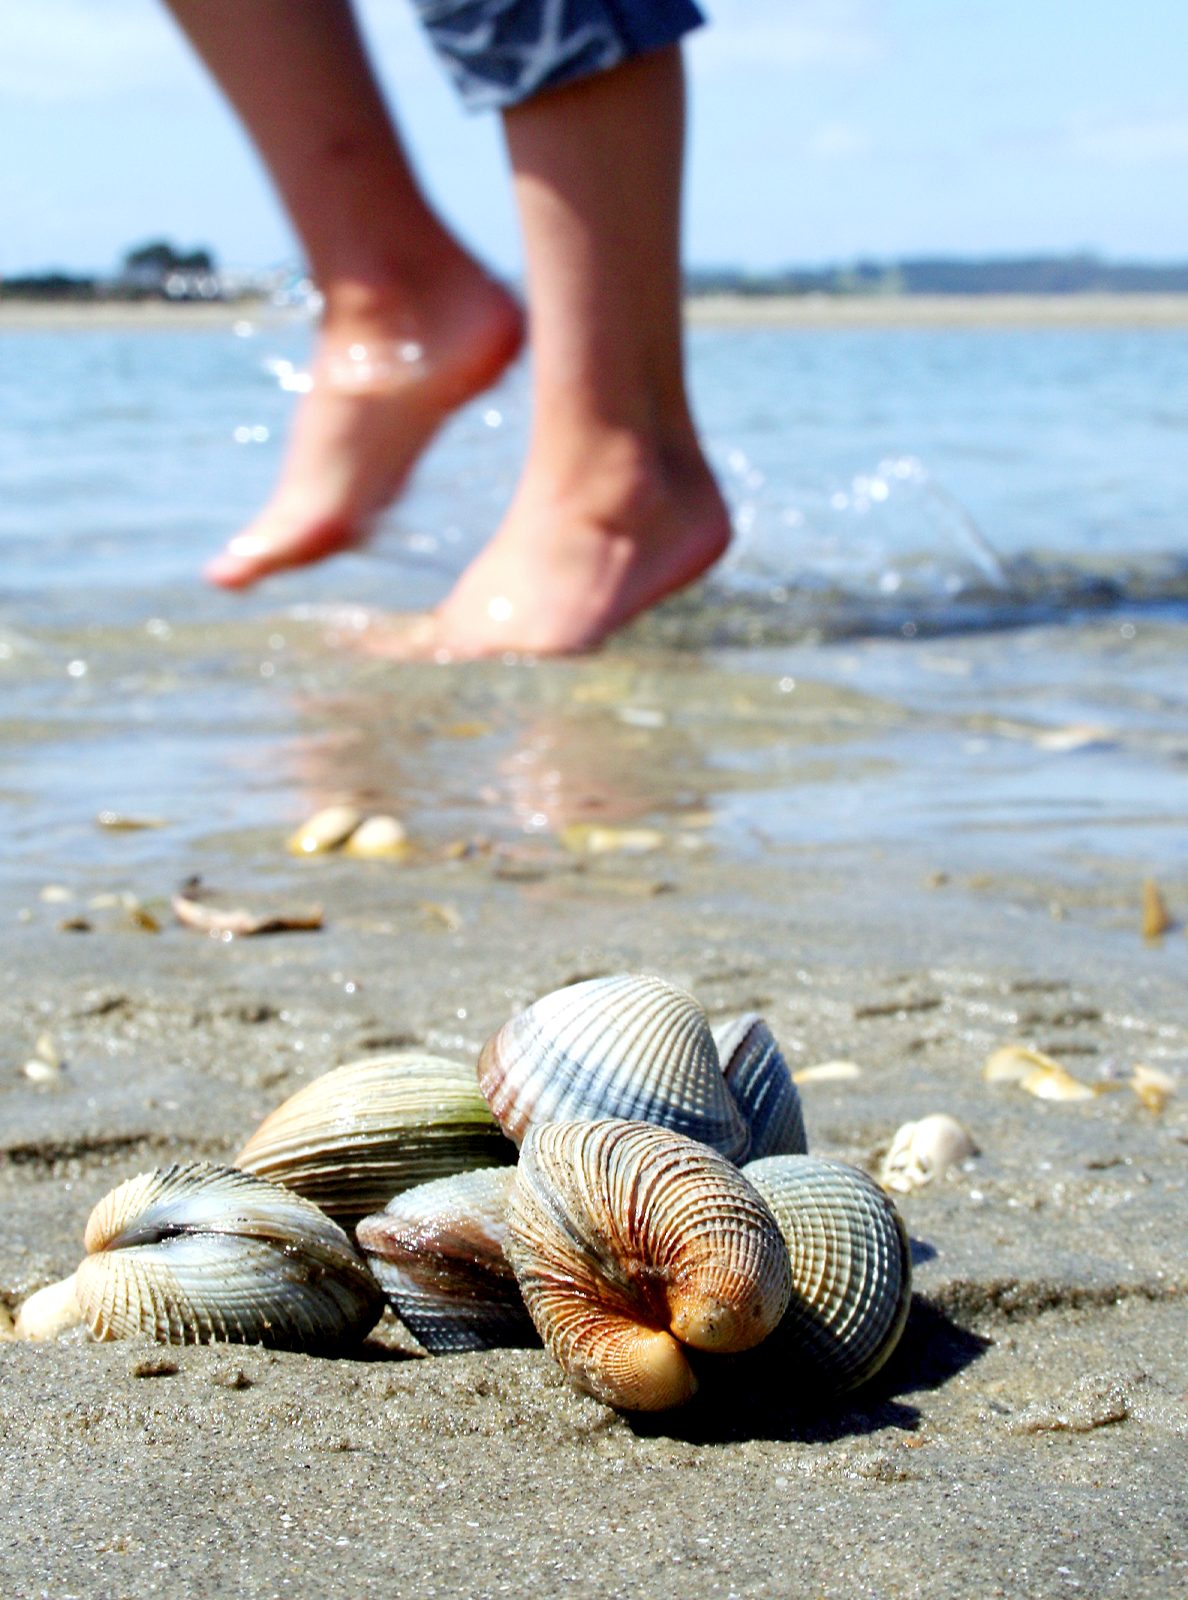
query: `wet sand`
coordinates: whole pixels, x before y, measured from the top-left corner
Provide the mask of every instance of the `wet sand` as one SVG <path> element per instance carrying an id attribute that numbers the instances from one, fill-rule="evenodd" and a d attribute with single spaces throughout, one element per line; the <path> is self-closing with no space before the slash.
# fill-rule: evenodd
<path id="1" fill-rule="evenodd" d="M 832 296 L 707 295 L 688 298 L 685 312 L 691 325 L 716 327 L 865 328 L 1045 328 L 1180 328 L 1188 326 L 1188 294 L 1157 294 Z M 243 321 L 259 326 L 275 326 L 302 319 L 304 313 L 257 302 L 174 304 L 159 301 L 81 303 L 0 301 L 0 331 L 106 328 L 180 331 L 219 328 Z"/>
<path id="2" fill-rule="evenodd" d="M 969 1126 L 981 1153 L 964 1169 L 901 1202 L 917 1255 L 916 1300 L 903 1347 L 874 1387 L 820 1409 L 790 1371 L 780 1392 L 752 1393 L 742 1375 L 704 1365 L 702 1395 L 683 1413 L 627 1419 L 572 1391 L 540 1350 L 421 1360 L 386 1338 L 338 1361 L 238 1348 L 166 1350 L 138 1342 L 99 1346 L 75 1332 L 47 1346 L 0 1344 L 6 1594 L 581 1596 L 1025 1596 L 1054 1593 L 1166 1597 L 1185 1587 L 1188 1504 L 1188 1096 L 1149 1112 L 1120 1081 L 1142 1060 L 1184 1077 L 1188 1040 L 1183 1001 L 1188 942 L 1179 928 L 1152 946 L 1139 937 L 1135 862 L 988 873 L 969 841 L 827 848 L 753 838 L 747 851 L 719 842 L 698 815 L 691 753 L 653 725 L 677 714 L 719 765 L 730 745 L 714 717 L 734 716 L 738 741 L 773 737 L 750 682 L 683 665 L 649 674 L 629 659 L 535 671 L 497 668 L 403 677 L 376 666 L 350 668 L 356 692 L 403 704 L 389 754 L 328 667 L 312 656 L 280 669 L 309 732 L 301 793 L 324 800 L 328 768 L 377 809 L 402 779 L 421 851 L 409 866 L 287 857 L 290 814 L 261 826 L 210 806 L 200 827 L 105 835 L 94 859 L 26 847 L 4 876 L 6 1064 L 2 1095 L 0 1298 L 9 1305 L 74 1268 L 89 1207 L 125 1176 L 177 1158 L 229 1159 L 262 1114 L 304 1081 L 346 1060 L 409 1044 L 468 1060 L 511 1010 L 566 980 L 624 969 L 656 971 L 694 990 L 715 1019 L 748 1008 L 765 1012 L 796 1067 L 838 1057 L 858 1063 L 860 1078 L 804 1088 L 810 1148 L 873 1169 L 900 1122 L 943 1109 Z M 586 799 L 612 823 L 657 816 L 655 783 L 630 794 L 632 765 L 666 770 L 658 847 L 642 855 L 572 856 L 551 835 L 517 843 L 513 831 L 454 859 L 444 847 L 480 764 L 433 769 L 427 726 L 471 752 L 499 702 L 533 710 L 554 699 L 547 740 L 513 746 L 501 769 L 524 805 L 542 790 L 524 750 L 544 751 Z M 128 883 L 164 918 L 161 891 L 194 870 L 247 896 L 266 888 L 324 905 L 324 930 L 220 944 L 173 925 L 151 935 L 91 899 L 100 883 Z M 988 1051 L 1013 1039 L 1045 1049 L 1106 1091 L 1085 1102 L 1043 1102 L 979 1076 Z M 796 691 L 818 746 L 904 715 L 807 685 Z M 31 1083 L 21 1066 L 48 1031 L 66 1063 L 57 1082 Z M 614 711 L 580 759 L 562 743 L 591 703 Z M 244 728 L 239 773 L 250 791 L 261 759 L 262 734 Z M 145 692 L 115 660 L 111 678 L 135 704 Z M 1188 877 L 1165 881 L 1173 910 L 1188 905 Z M 339 737 L 346 722 L 365 733 L 354 753 Z M 796 760 L 790 711 L 777 731 Z"/>

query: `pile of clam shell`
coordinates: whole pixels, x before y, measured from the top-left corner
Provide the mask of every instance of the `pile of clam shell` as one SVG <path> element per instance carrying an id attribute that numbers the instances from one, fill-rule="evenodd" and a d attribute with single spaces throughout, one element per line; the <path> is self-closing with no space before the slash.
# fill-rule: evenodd
<path id="1" fill-rule="evenodd" d="M 232 1341 L 329 1352 L 365 1338 L 388 1303 L 430 1354 L 542 1342 L 576 1384 L 615 1407 L 654 1411 L 685 1402 L 713 1366 L 697 1353 L 756 1352 L 756 1380 L 811 1394 L 849 1389 L 873 1376 L 894 1348 L 907 1318 L 912 1274 L 906 1231 L 889 1197 L 860 1170 L 808 1155 L 798 1092 L 770 1029 L 753 1014 L 714 1029 L 693 997 L 656 977 L 628 975 L 582 981 L 545 996 L 506 1023 L 483 1047 L 476 1070 L 422 1053 L 391 1054 L 341 1068 L 305 1086 L 263 1121 L 230 1167 L 191 1162 L 131 1178 L 96 1205 L 85 1231 L 85 1258 L 71 1280 L 42 1293 L 52 1331 L 81 1318 L 99 1340 L 145 1333 L 168 1343 Z M 25 1327 L 35 1336 L 36 1308 L 28 1302 Z"/>

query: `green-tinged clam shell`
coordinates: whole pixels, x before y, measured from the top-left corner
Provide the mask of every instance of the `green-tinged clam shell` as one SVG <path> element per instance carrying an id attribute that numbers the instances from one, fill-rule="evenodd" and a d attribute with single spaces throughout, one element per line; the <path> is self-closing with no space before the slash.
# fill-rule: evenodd
<path id="1" fill-rule="evenodd" d="M 219 1342 L 257 1343 L 296 1350 L 327 1350 L 366 1336 L 382 1311 L 382 1293 L 341 1228 L 301 1196 L 243 1172 L 206 1163 L 188 1163 L 133 1177 L 106 1196 L 93 1210 L 86 1229 L 86 1256 L 75 1274 L 75 1292 L 85 1320 L 97 1339 L 117 1339 L 143 1333 L 170 1344 Z"/>
<path id="2" fill-rule="evenodd" d="M 733 1160 L 742 1157 L 748 1144 L 747 1130 L 726 1086 L 707 1017 L 692 996 L 655 976 L 623 975 L 584 981 L 547 994 L 506 1023 L 484 1046 L 478 1065 L 478 1080 L 501 1126 L 519 1144 L 529 1127 L 539 1123 L 616 1118 L 654 1123 L 707 1144 Z"/>
<path id="3" fill-rule="evenodd" d="M 729 1161 L 707 1147 L 663 1128 L 637 1121 L 537 1123 L 525 1137 L 508 1211 L 507 1251 L 530 1314 L 550 1353 L 579 1385 L 609 1404 L 632 1410 L 657 1410 L 680 1404 L 694 1393 L 696 1382 L 683 1347 L 722 1352 L 749 1350 L 779 1323 L 789 1292 L 789 1258 L 773 1215 L 753 1187 Z"/>
<path id="4" fill-rule="evenodd" d="M 536 1336 L 503 1246 L 506 1236 L 506 1209 L 516 1169 L 501 1166 L 440 1179 L 397 1194 L 381 1212 L 363 1219 L 355 1230 L 358 1243 L 394 1310 L 422 1345 L 432 1354 L 536 1343 Z"/>
<path id="5" fill-rule="evenodd" d="M 772 1210 L 786 1242 L 792 1278 L 792 1295 L 781 1323 L 761 1353 L 761 1359 L 778 1362 L 781 1371 L 807 1395 L 822 1385 L 839 1391 L 852 1388 L 872 1377 L 888 1358 L 902 1334 L 911 1300 L 911 1254 L 906 1230 L 892 1201 L 867 1174 L 840 1162 L 804 1155 L 783 1155 L 750 1162 L 742 1170 Z"/>
<path id="6" fill-rule="evenodd" d="M 479 1167 L 514 1163 L 517 1153 L 500 1130 L 480 1092 L 473 1068 L 427 1054 L 407 1052 L 378 1057 L 338 1068 L 301 1088 L 263 1121 L 238 1156 L 234 1164 L 302 1194 L 347 1227 L 384 1206 L 397 1193 L 430 1180 Z"/>

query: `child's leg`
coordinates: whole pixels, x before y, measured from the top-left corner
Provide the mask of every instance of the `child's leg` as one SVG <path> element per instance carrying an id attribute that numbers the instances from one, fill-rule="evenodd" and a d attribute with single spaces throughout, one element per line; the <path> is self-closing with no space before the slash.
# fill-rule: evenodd
<path id="1" fill-rule="evenodd" d="M 455 241 L 429 207 L 405 159 L 367 62 L 348 0 L 168 0 L 171 9 L 242 118 L 277 185 L 326 303 L 313 369 L 313 388 L 300 405 L 278 486 L 262 513 L 207 569 L 211 580 L 232 588 L 248 584 L 268 572 L 318 559 L 365 535 L 369 521 L 396 495 L 413 464 L 446 414 L 493 382 L 520 346 L 522 321 L 514 302 Z"/>
<path id="2" fill-rule="evenodd" d="M 633 58 L 607 71 L 531 99 L 504 114 L 528 259 L 528 294 L 534 365 L 534 422 L 528 461 L 505 522 L 418 638 L 417 649 L 464 656 L 511 650 L 562 652 L 588 648 L 640 611 L 692 581 L 724 553 L 729 537 L 728 513 L 698 443 L 686 396 L 682 358 L 679 237 L 684 106 L 681 59 L 676 46 Z"/>

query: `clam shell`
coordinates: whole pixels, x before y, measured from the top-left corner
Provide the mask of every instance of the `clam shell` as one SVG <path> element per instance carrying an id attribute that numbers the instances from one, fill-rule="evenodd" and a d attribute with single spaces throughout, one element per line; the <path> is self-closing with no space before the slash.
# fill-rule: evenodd
<path id="1" fill-rule="evenodd" d="M 352 805 L 338 804 L 322 809 L 306 820 L 288 839 L 288 848 L 291 853 L 301 856 L 325 853 L 341 847 L 363 821 L 361 813 Z"/>
<path id="2" fill-rule="evenodd" d="M 382 1310 L 382 1293 L 341 1229 L 307 1200 L 249 1174 L 207 1163 L 187 1163 L 140 1175 L 125 1182 L 98 1203 L 88 1221 L 85 1238 L 87 1255 L 75 1273 L 76 1293 L 86 1322 L 97 1339 L 108 1340 L 146 1333 L 164 1343 L 241 1342 L 304 1350 L 330 1349 L 367 1334 Z"/>
<path id="3" fill-rule="evenodd" d="M 346 854 L 357 858 L 403 860 L 407 858 L 411 849 L 407 828 L 396 817 L 384 814 L 372 816 L 361 822 L 347 839 L 343 847 Z"/>
<path id="4" fill-rule="evenodd" d="M 696 1390 L 696 1381 L 682 1346 L 721 1352 L 749 1349 L 777 1325 L 787 1302 L 790 1277 L 787 1251 L 772 1213 L 735 1166 L 703 1145 L 663 1128 L 639 1122 L 606 1121 L 535 1124 L 525 1138 L 509 1205 L 506 1247 L 529 1312 L 550 1353 L 579 1385 L 609 1404 L 632 1410 L 658 1410 L 682 1403 Z"/>
<path id="5" fill-rule="evenodd" d="M 772 1155 L 807 1152 L 807 1142 L 799 1093 L 781 1051 L 767 1023 L 758 1014 L 748 1013 L 714 1027 L 713 1032 L 726 1082 L 749 1132 L 748 1160 Z"/>
<path id="6" fill-rule="evenodd" d="M 707 1017 L 692 997 L 657 977 L 626 975 L 584 981 L 547 994 L 508 1022 L 485 1044 L 478 1063 L 478 1081 L 502 1128 L 519 1144 L 532 1123 L 617 1118 L 656 1123 L 708 1145 L 734 1160 L 743 1154 L 748 1142 L 746 1128 L 726 1086 Z"/>
<path id="7" fill-rule="evenodd" d="M 911 1254 L 906 1230 L 892 1202 L 867 1174 L 839 1162 L 805 1155 L 788 1155 L 751 1162 L 742 1170 L 773 1211 L 786 1243 L 792 1278 L 792 1295 L 780 1326 L 764 1348 L 763 1357 L 816 1383 L 824 1382 L 837 1390 L 851 1389 L 874 1375 L 891 1354 L 905 1326 L 911 1298 Z"/>
<path id="8" fill-rule="evenodd" d="M 501 1166 L 439 1179 L 396 1195 L 381 1213 L 362 1219 L 355 1237 L 393 1308 L 427 1351 L 441 1353 L 536 1343 L 535 1333 L 503 1247 L 507 1231 L 505 1213 L 516 1169 Z"/>
<path id="9" fill-rule="evenodd" d="M 478 1088 L 472 1068 L 424 1053 L 397 1053 L 341 1067 L 305 1085 L 263 1121 L 238 1156 L 234 1165 L 297 1191 L 348 1228 L 364 1216 L 381 1209 L 396 1193 L 430 1180 L 479 1167 L 513 1163 L 517 1152 L 501 1133 Z"/>

